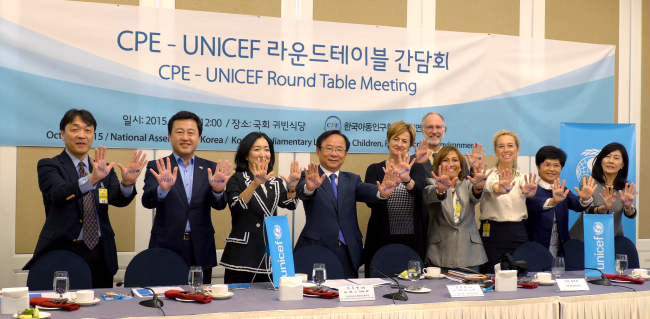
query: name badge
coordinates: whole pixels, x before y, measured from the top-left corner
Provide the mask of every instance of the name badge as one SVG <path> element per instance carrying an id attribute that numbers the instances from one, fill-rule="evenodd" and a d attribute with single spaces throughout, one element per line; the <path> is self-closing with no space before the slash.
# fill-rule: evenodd
<path id="1" fill-rule="evenodd" d="M 105 189 L 103 184 L 102 182 L 98 191 L 99 195 L 99 203 L 102 204 L 108 204 L 108 193 L 106 187 Z"/>
<path id="2" fill-rule="evenodd" d="M 354 301 L 371 300 L 375 300 L 374 286 L 370 285 L 365 285 L 361 286 L 342 286 L 338 288 L 340 302 L 347 301 Z"/>
<path id="3" fill-rule="evenodd" d="M 483 237 L 490 237 L 490 226 L 489 222 L 486 221 L 483 225 L 482 234 Z"/>
<path id="4" fill-rule="evenodd" d="M 466 297 L 485 296 L 479 285 L 474 284 L 472 285 L 447 285 L 447 288 L 452 298 L 462 297 Z"/>
<path id="5" fill-rule="evenodd" d="M 560 279 L 556 279 L 558 286 L 561 292 L 570 291 L 586 291 L 590 290 L 585 279 L 583 278 Z"/>

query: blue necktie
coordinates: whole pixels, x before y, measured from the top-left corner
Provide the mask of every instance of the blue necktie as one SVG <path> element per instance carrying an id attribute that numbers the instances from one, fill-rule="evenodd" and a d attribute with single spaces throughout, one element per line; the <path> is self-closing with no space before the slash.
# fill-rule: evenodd
<path id="1" fill-rule="evenodd" d="M 336 182 L 336 174 L 331 174 L 330 176 L 330 180 L 331 184 L 335 197 L 337 200 L 338 202 L 338 190 Z M 339 228 L 339 233 L 338 237 L 341 242 L 346 245 L 347 245 L 345 241 L 343 233 L 341 228 Z"/>

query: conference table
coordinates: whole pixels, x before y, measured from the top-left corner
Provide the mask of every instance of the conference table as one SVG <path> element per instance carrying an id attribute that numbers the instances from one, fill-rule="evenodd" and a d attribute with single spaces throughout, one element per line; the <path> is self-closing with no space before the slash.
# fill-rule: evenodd
<path id="1" fill-rule="evenodd" d="M 433 290 L 427 294 L 408 293 L 409 301 L 392 301 L 381 296 L 396 290 L 386 286 L 375 287 L 376 300 L 370 301 L 341 302 L 337 299 L 331 299 L 304 297 L 303 301 L 278 301 L 278 292 L 274 291 L 270 283 L 254 283 L 251 290 L 235 290 L 233 297 L 204 304 L 167 299 L 163 297 L 165 315 L 170 317 L 194 319 L 217 318 L 331 318 L 349 319 L 366 318 L 521 318 L 529 319 L 568 318 L 650 318 L 650 283 L 641 284 L 613 283 L 620 286 L 601 286 L 589 284 L 590 291 L 560 292 L 557 285 L 543 286 L 533 289 L 518 288 L 515 292 L 488 292 L 482 297 L 452 298 L 446 287 L 458 283 L 445 279 L 423 279 L 418 283 Z M 130 300 L 102 301 L 93 306 L 83 307 L 76 311 L 51 310 L 52 318 L 159 318 L 164 315 L 159 309 L 140 306 L 141 297 Z M 572 278 L 584 278 L 584 272 L 569 272 L 563 277 Z M 125 293 L 131 292 L 129 288 L 118 288 L 111 291 Z M 102 294 L 107 289 L 95 289 L 95 296 Z M 9 315 L 0 315 L 2 319 L 12 317 Z M 409 281 L 399 281 L 408 285 Z"/>

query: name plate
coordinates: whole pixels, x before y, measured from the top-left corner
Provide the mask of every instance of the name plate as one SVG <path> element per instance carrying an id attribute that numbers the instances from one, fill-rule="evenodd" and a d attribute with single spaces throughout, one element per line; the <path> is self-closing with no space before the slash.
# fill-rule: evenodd
<path id="1" fill-rule="evenodd" d="M 470 285 L 447 285 L 447 288 L 452 298 L 463 297 L 471 297 L 484 296 L 483 292 L 480 286 L 476 284 Z"/>
<path id="2" fill-rule="evenodd" d="M 342 286 L 338 288 L 340 302 L 347 301 L 354 301 L 375 300 L 374 286 L 370 285 L 364 285 L 360 286 Z"/>
<path id="3" fill-rule="evenodd" d="M 561 279 L 557 278 L 556 281 L 559 287 L 560 291 L 564 292 L 567 291 L 586 291 L 590 290 L 585 279 L 583 278 Z"/>

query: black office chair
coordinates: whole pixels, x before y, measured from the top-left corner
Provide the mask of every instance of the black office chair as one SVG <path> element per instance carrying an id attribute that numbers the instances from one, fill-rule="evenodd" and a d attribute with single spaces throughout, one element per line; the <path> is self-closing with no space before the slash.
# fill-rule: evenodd
<path id="1" fill-rule="evenodd" d="M 628 259 L 628 269 L 640 268 L 640 264 L 637 250 L 634 244 L 631 240 L 626 237 L 622 236 L 618 236 L 614 238 L 615 244 L 615 254 L 626 254 Z"/>
<path id="2" fill-rule="evenodd" d="M 420 257 L 413 249 L 405 245 L 393 243 L 395 244 L 389 244 L 382 247 L 374 254 L 371 260 L 370 265 L 366 265 L 366 267 L 371 267 L 370 274 L 370 278 L 384 278 L 384 276 L 377 271 L 373 269 L 373 267 L 389 276 L 393 276 L 407 270 L 409 261 L 414 260 L 420 262 L 421 267 L 425 267 L 424 266 Z"/>
<path id="3" fill-rule="evenodd" d="M 314 263 L 324 263 L 326 266 L 327 279 L 346 279 L 342 266 L 337 256 L 330 250 L 324 247 L 317 245 L 309 245 L 296 250 L 293 253 L 295 273 L 304 273 L 308 275 L 308 280 L 312 280 L 312 275 Z"/>
<path id="4" fill-rule="evenodd" d="M 30 291 L 45 290 L 51 291 L 53 288 L 53 279 L 55 271 L 67 271 L 69 278 L 69 289 L 73 290 L 82 289 L 90 289 L 93 287 L 91 270 L 85 260 L 75 253 L 65 250 L 55 250 L 45 254 L 40 257 L 33 263 L 28 272 L 27 285 Z"/>
<path id="5" fill-rule="evenodd" d="M 128 265 L 125 272 L 124 281 L 124 287 L 134 287 L 129 283 L 146 286 L 188 285 L 188 278 L 189 268 L 183 258 L 171 250 L 163 248 L 149 248 L 137 254 Z"/>
<path id="6" fill-rule="evenodd" d="M 584 269 L 585 265 L 584 260 L 584 242 L 576 239 L 569 239 L 562 244 L 564 249 L 565 255 L 565 268 L 567 271 L 574 270 L 580 270 Z"/>
<path id="7" fill-rule="evenodd" d="M 528 270 L 531 272 L 538 272 L 550 269 L 553 264 L 553 257 L 548 248 L 536 242 L 528 242 L 523 244 L 516 249 L 512 255 L 513 259 L 516 261 L 524 260 L 528 265 Z"/>

